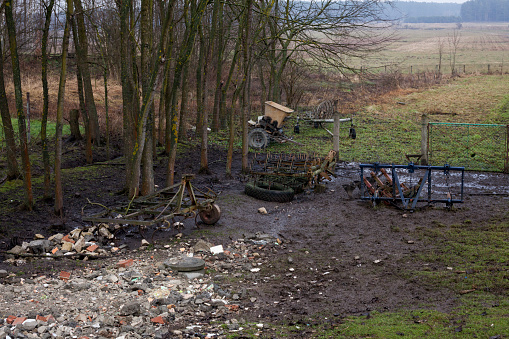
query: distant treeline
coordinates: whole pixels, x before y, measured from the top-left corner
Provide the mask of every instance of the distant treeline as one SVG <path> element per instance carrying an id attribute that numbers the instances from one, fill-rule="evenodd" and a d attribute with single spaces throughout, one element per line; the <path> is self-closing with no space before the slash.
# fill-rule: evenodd
<path id="1" fill-rule="evenodd" d="M 462 4 L 461 9 L 461 16 L 464 22 L 486 22 L 509 21 L 509 0 L 471 0 Z"/>
<path id="2" fill-rule="evenodd" d="M 460 17 L 461 4 L 451 3 L 412 2 L 405 1 L 396 1 L 392 3 L 393 7 L 389 11 L 390 18 L 407 22 L 458 22 L 456 21 L 443 21 L 445 17 L 449 20 L 454 17 Z M 425 19 L 426 21 L 421 21 L 425 18 L 434 18 L 435 21 L 429 21 L 431 19 Z"/>
<path id="3" fill-rule="evenodd" d="M 405 23 L 458 23 L 462 22 L 462 18 L 458 16 L 423 16 L 419 17 L 409 17 L 404 20 Z"/>
<path id="4" fill-rule="evenodd" d="M 462 4 L 449 3 L 414 2 L 412 1 L 394 1 L 391 8 L 387 11 L 392 19 L 400 20 L 407 23 L 446 23 L 469 22 L 484 22 L 509 21 L 509 0 L 470 0 Z"/>

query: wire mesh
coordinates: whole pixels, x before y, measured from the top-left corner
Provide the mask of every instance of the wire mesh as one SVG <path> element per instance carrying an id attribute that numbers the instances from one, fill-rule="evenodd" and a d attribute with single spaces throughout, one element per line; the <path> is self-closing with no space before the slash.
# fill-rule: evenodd
<path id="1" fill-rule="evenodd" d="M 429 160 L 430 165 L 448 164 L 452 166 L 462 166 L 469 170 L 482 171 L 503 172 L 507 173 L 509 171 L 508 136 L 509 125 L 481 124 L 451 123 L 429 123 L 429 138 L 428 142 Z"/>

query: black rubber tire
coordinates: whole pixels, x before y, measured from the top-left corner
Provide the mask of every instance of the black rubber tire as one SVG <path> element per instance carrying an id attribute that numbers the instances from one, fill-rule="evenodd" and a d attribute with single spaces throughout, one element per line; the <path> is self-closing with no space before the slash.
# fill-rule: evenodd
<path id="1" fill-rule="evenodd" d="M 248 144 L 250 147 L 262 149 L 268 146 L 270 140 L 268 135 L 266 131 L 260 128 L 255 128 L 249 132 L 248 139 Z"/>
<path id="2" fill-rule="evenodd" d="M 245 192 L 247 195 L 260 200 L 272 202 L 278 202 L 280 203 L 289 202 L 293 200 L 295 193 L 293 189 L 289 187 L 276 183 L 269 184 L 264 182 L 247 183 L 245 187 Z"/>

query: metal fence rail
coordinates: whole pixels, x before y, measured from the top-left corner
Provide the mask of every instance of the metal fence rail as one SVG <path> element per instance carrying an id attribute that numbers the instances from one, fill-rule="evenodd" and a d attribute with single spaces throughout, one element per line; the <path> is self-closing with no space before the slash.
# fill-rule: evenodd
<path id="1" fill-rule="evenodd" d="M 509 125 L 493 124 L 446 123 L 430 122 L 428 125 L 428 160 L 430 165 L 437 165 L 446 163 L 452 166 L 464 166 L 466 170 L 501 172 L 509 173 Z"/>

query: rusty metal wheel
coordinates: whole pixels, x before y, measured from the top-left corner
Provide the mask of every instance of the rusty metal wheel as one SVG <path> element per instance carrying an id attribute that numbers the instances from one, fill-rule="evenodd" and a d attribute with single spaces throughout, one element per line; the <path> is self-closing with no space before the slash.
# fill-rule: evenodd
<path id="1" fill-rule="evenodd" d="M 211 225 L 215 224 L 219 220 L 221 215 L 221 211 L 218 205 L 216 204 L 211 204 L 208 209 L 202 210 L 199 214 L 199 216 L 201 220 L 204 224 Z"/>

